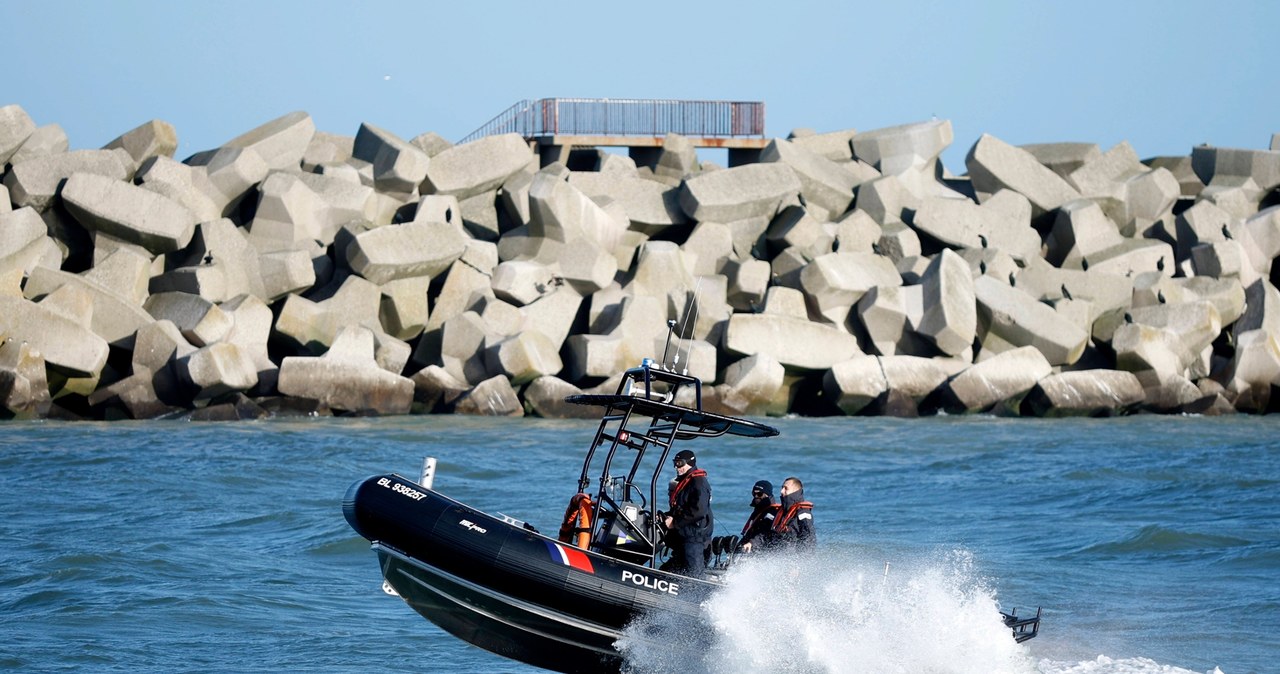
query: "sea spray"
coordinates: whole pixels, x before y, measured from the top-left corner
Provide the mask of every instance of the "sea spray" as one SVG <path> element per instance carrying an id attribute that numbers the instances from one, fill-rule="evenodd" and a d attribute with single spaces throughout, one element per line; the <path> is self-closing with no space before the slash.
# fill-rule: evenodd
<path id="1" fill-rule="evenodd" d="M 872 560 L 847 552 L 824 551 L 814 558 L 783 554 L 743 560 L 725 577 L 726 586 L 705 600 L 700 623 L 665 615 L 649 615 L 627 628 L 619 645 L 627 660 L 626 673 L 637 674 L 677 671 L 722 674 L 758 671 L 820 673 L 859 672 L 934 672 L 1020 674 L 1038 671 L 1026 648 L 1017 644 L 1001 620 L 994 593 L 975 571 L 972 556 L 963 551 L 946 554 L 935 560 L 893 562 L 887 574 L 884 560 Z"/>

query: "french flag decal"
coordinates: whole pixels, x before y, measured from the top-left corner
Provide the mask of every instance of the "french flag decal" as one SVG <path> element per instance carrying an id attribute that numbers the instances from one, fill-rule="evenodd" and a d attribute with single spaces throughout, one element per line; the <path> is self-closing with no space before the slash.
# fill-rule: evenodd
<path id="1" fill-rule="evenodd" d="M 588 556 L 576 547 L 565 546 L 555 542 L 544 540 L 553 561 L 585 572 L 594 574 L 594 568 Z"/>

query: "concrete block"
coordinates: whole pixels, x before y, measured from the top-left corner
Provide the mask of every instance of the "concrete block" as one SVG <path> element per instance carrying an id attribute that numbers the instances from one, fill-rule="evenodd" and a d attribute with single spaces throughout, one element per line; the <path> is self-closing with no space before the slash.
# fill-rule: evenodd
<path id="1" fill-rule="evenodd" d="M 952 251 L 944 249 L 928 267 L 922 280 L 925 311 L 917 330 L 943 353 L 950 356 L 959 355 L 972 346 L 977 326 L 977 313 L 975 284 L 967 263 Z"/>
<path id="2" fill-rule="evenodd" d="M 428 332 L 439 329 L 446 320 L 462 313 L 466 308 L 475 292 L 492 295 L 491 279 L 498 262 L 497 248 L 493 243 L 474 240 L 469 240 L 462 255 L 450 267 L 443 286 L 436 298 L 426 329 Z"/>
<path id="3" fill-rule="evenodd" d="M 28 279 L 24 291 L 28 299 L 40 298 L 51 294 L 66 285 L 71 285 L 82 291 L 91 301 L 93 308 L 92 316 L 88 328 L 111 344 L 128 348 L 132 346 L 134 333 L 154 320 L 135 297 L 124 295 L 97 281 L 89 274 L 77 275 L 45 267 L 36 267 Z M 116 255 L 129 255 L 126 251 Z"/>
<path id="4" fill-rule="evenodd" d="M 197 406 L 203 406 L 211 400 L 238 391 L 247 391 L 258 384 L 258 368 L 250 354 L 233 343 L 218 343 L 205 346 L 176 362 L 179 376 L 195 390 L 193 401 Z"/>
<path id="5" fill-rule="evenodd" d="M 281 363 L 278 386 L 280 392 L 285 395 L 317 400 L 332 409 L 363 413 L 392 414 L 405 414 L 411 409 L 414 393 L 414 384 L 411 380 L 383 369 L 375 359 L 374 334 L 370 329 L 359 326 L 343 327 L 334 339 L 332 347 L 321 357 L 286 357 Z"/>
<path id="6" fill-rule="evenodd" d="M 1197 198 L 1213 203 L 1229 213 L 1236 219 L 1246 219 L 1257 212 L 1266 192 L 1260 188 L 1252 178 L 1227 176 L 1217 178 L 1215 183 L 1207 185 Z"/>
<path id="7" fill-rule="evenodd" d="M 1259 279 L 1248 286 L 1244 293 L 1244 310 L 1234 322 L 1233 329 L 1237 343 L 1244 332 L 1261 329 L 1280 337 L 1280 292 L 1265 279 Z M 1231 325 L 1233 321 L 1228 320 L 1230 313 L 1220 311 L 1223 325 Z"/>
<path id="8" fill-rule="evenodd" d="M 735 259 L 731 229 L 726 225 L 714 222 L 704 222 L 695 226 L 686 241 L 680 245 L 686 259 L 694 259 L 692 273 L 699 276 L 722 273 L 728 264 Z"/>
<path id="9" fill-rule="evenodd" d="M 1235 179 L 1252 179 L 1258 189 L 1269 191 L 1280 185 L 1280 151 L 1225 148 L 1203 145 L 1192 148 L 1191 158 L 1193 170 L 1206 186 L 1235 183 Z"/>
<path id="10" fill-rule="evenodd" d="M 1017 147 L 1030 153 L 1037 161 L 1065 179 L 1073 172 L 1089 162 L 1101 156 L 1102 152 L 1097 144 L 1080 142 L 1061 142 L 1057 143 L 1028 144 Z"/>
<path id="11" fill-rule="evenodd" d="M 969 367 L 968 361 L 948 358 L 929 358 L 904 354 L 878 357 L 887 385 L 887 392 L 892 395 L 897 395 L 914 405 L 918 405 L 924 401 L 952 377 Z"/>
<path id="12" fill-rule="evenodd" d="M 464 228 L 468 234 L 474 238 L 491 241 L 497 241 L 500 236 L 500 226 L 497 202 L 497 190 L 471 196 L 460 202 L 459 207 Z"/>
<path id="13" fill-rule="evenodd" d="M 1275 334 L 1263 328 L 1241 332 L 1236 339 L 1236 347 L 1229 370 L 1230 378 L 1226 388 L 1236 400 L 1236 408 L 1248 412 L 1264 412 L 1268 405 L 1272 387 L 1280 385 L 1280 342 Z"/>
<path id="14" fill-rule="evenodd" d="M 489 370 L 485 361 L 484 346 L 489 332 L 488 327 L 480 314 L 474 311 L 467 311 L 445 321 L 439 332 L 439 349 L 431 364 L 441 365 L 451 376 L 472 385 L 477 384 L 493 375 Z"/>
<path id="15" fill-rule="evenodd" d="M 58 299 L 52 294 L 39 304 L 20 297 L 0 295 L 0 335 L 21 343 L 25 342 L 41 354 L 49 367 L 70 377 L 97 377 L 105 364 L 108 353 L 108 342 L 84 326 L 83 316 L 72 318 L 61 308 L 56 306 Z M 92 301 L 82 289 L 71 286 L 56 292 L 77 295 L 70 299 L 79 303 L 84 315 L 92 311 Z"/>
<path id="16" fill-rule="evenodd" d="M 260 299 L 251 295 L 243 294 L 223 303 L 218 307 L 232 319 L 232 328 L 223 339 L 223 343 L 234 344 L 254 362 L 258 380 L 258 390 L 274 391 L 278 373 L 278 366 L 270 359 L 268 344 L 274 319 L 271 309 Z"/>
<path id="17" fill-rule="evenodd" d="M 801 184 L 795 172 L 789 165 L 780 163 L 761 163 L 746 165 L 692 176 L 682 184 L 679 199 L 681 207 L 690 218 L 697 221 L 709 220 L 729 223 L 750 218 L 771 217 L 777 212 L 780 203 L 801 192 Z"/>
<path id="18" fill-rule="evenodd" d="M 1210 201 L 1199 201 L 1178 215 L 1176 221 L 1177 254 L 1179 262 L 1191 258 L 1191 250 L 1200 244 L 1222 242 L 1229 236 L 1229 226 L 1236 221 L 1231 215 Z"/>
<path id="19" fill-rule="evenodd" d="M 974 189 L 981 194 L 993 195 L 1001 189 L 1009 189 L 1026 197 L 1032 205 L 1032 217 L 1035 218 L 1081 196 L 1072 186 L 1051 170 L 1038 162 L 1031 153 L 1008 144 L 985 133 L 975 144 L 966 157 L 966 165 L 972 178 Z"/>
<path id="20" fill-rule="evenodd" d="M 410 378 L 414 385 L 414 411 L 420 409 L 427 413 L 450 410 L 457 400 L 471 388 L 469 384 L 454 377 L 443 368 L 436 365 L 429 365 L 418 371 Z"/>
<path id="21" fill-rule="evenodd" d="M 555 290 L 554 275 L 550 269 L 536 262 L 516 260 L 499 263 L 494 270 L 492 283 L 494 295 L 517 306 L 524 306 Z"/>
<path id="22" fill-rule="evenodd" d="M 0 273 L 6 268 L 20 268 L 25 276 L 30 273 L 31 269 L 41 256 L 41 242 L 48 238 L 45 224 L 36 211 L 28 206 L 17 210 L 0 213 Z"/>
<path id="23" fill-rule="evenodd" d="M 920 256 L 922 252 L 922 247 L 920 239 L 914 230 L 899 222 L 887 223 L 882 229 L 881 235 L 872 249 L 880 255 L 887 258 L 896 266 L 906 259 Z"/>
<path id="24" fill-rule="evenodd" d="M 689 219 L 679 206 L 679 188 L 652 181 L 642 179 L 633 173 L 615 172 L 571 172 L 568 182 L 590 198 L 609 197 L 624 208 L 633 228 L 647 234 L 655 234 L 670 226 L 689 224 Z"/>
<path id="25" fill-rule="evenodd" d="M 915 212 L 911 226 L 949 246 L 974 249 L 999 248 L 1020 261 L 1040 255 L 1041 241 L 1039 234 L 1031 226 L 1032 208 L 1026 197 L 1009 190 L 1000 190 L 978 206 L 966 200 L 939 198 L 923 199 Z"/>
<path id="26" fill-rule="evenodd" d="M 895 175 L 911 171 L 935 172 L 937 159 L 955 138 L 950 120 L 931 120 L 862 132 L 853 136 L 851 141 L 854 157 L 871 165 L 885 175 Z"/>
<path id="27" fill-rule="evenodd" d="M 27 138 L 9 160 L 10 163 L 15 165 L 33 159 L 66 152 L 69 146 L 69 142 L 65 132 L 59 124 L 51 124 L 36 128 Z"/>
<path id="28" fill-rule="evenodd" d="M 276 171 L 269 174 L 259 188 L 258 204 L 253 220 L 248 225 L 249 237 L 257 249 L 264 252 L 274 252 L 284 250 L 308 250 L 331 243 L 338 228 L 327 214 L 327 205 L 302 179 L 300 174 Z"/>
<path id="29" fill-rule="evenodd" d="M 1023 408 L 1038 417 L 1115 416 L 1124 414 L 1144 401 L 1145 391 L 1139 379 L 1132 372 L 1112 370 L 1083 370 L 1052 374 L 1040 380 L 1023 401 Z"/>
<path id="30" fill-rule="evenodd" d="M 1150 232 L 1168 230 L 1170 234 L 1174 231 L 1172 210 L 1180 195 L 1180 188 L 1174 175 L 1166 169 L 1160 168 L 1140 174 L 1130 179 L 1125 184 L 1126 198 L 1124 204 L 1124 214 L 1121 219 L 1122 234 L 1150 236 Z"/>
<path id="31" fill-rule="evenodd" d="M 805 130 L 796 129 L 788 135 L 787 140 L 797 147 L 832 161 L 850 163 L 853 157 L 850 141 L 857 133 L 856 129 L 847 129 L 823 133 L 797 133 Z"/>
<path id="32" fill-rule="evenodd" d="M 406 195 L 417 194 L 419 186 L 426 177 L 431 159 L 418 147 L 404 141 L 394 134 L 364 122 L 358 130 L 353 148 L 352 158 L 368 162 L 372 165 L 374 186 L 378 191 Z"/>
<path id="33" fill-rule="evenodd" d="M 1188 368 L 1192 368 L 1202 353 L 1209 348 L 1222 331 L 1223 322 L 1213 303 L 1205 301 L 1196 301 L 1176 305 L 1162 304 L 1132 308 L 1129 314 L 1134 324 L 1166 330 L 1177 339 L 1177 347 L 1174 351 L 1179 363 L 1179 369 L 1175 374 L 1189 376 Z"/>
<path id="34" fill-rule="evenodd" d="M 380 319 L 381 292 L 379 287 L 357 276 L 349 276 L 332 296 L 317 303 L 297 295 L 288 295 L 276 321 L 275 330 L 277 334 L 292 341 L 296 347 L 315 353 L 325 353 L 342 328 L 349 326 L 361 326 L 372 331 L 376 346 L 375 357 L 380 366 L 390 372 L 400 373 L 408 361 L 411 349 L 408 345 L 382 331 Z"/>
<path id="35" fill-rule="evenodd" d="M 734 314 L 729 320 L 725 335 L 724 347 L 730 352 L 744 356 L 763 354 L 771 356 L 791 372 L 821 371 L 861 353 L 854 336 L 837 328 L 808 321 L 804 307 L 804 296 L 797 290 L 775 286 L 768 291 L 763 314 Z"/>
<path id="36" fill-rule="evenodd" d="M 834 252 L 873 252 L 873 246 L 877 244 L 882 234 L 882 228 L 869 214 L 860 209 L 855 209 L 842 216 L 835 224 L 835 239 L 832 245 Z"/>
<path id="37" fill-rule="evenodd" d="M 0 167 L 8 163 L 13 154 L 17 151 L 36 128 L 35 123 L 21 106 L 16 104 L 11 104 L 0 107 Z"/>
<path id="38" fill-rule="evenodd" d="M 1200 244 L 1191 249 L 1191 261 L 1192 269 L 1197 276 L 1237 280 L 1243 285 L 1250 284 L 1260 278 L 1250 263 L 1248 254 L 1238 241 L 1231 240 Z"/>
<path id="39" fill-rule="evenodd" d="M 739 262 L 732 262 L 725 267 L 725 274 L 728 280 L 727 300 L 732 307 L 739 311 L 753 312 L 762 307 L 771 277 L 770 263 L 749 257 Z"/>
<path id="40" fill-rule="evenodd" d="M 846 415 L 853 415 L 858 413 L 887 392 L 888 384 L 881 366 L 879 357 L 868 355 L 857 355 L 852 358 L 835 364 L 824 374 L 823 387 L 826 394 Z"/>
<path id="41" fill-rule="evenodd" d="M 428 292 L 431 281 L 431 277 L 423 276 L 393 280 L 383 284 L 380 288 L 382 295 L 379 311 L 380 322 L 386 333 L 397 339 L 409 341 L 421 334 L 429 317 L 429 307 Z"/>
<path id="42" fill-rule="evenodd" d="M 454 412 L 458 414 L 486 416 L 499 416 L 518 417 L 523 416 L 523 407 L 510 382 L 503 375 L 497 375 L 479 383 L 458 399 L 455 405 Z"/>
<path id="43" fill-rule="evenodd" d="M 698 172 L 698 160 L 695 146 L 689 139 L 681 135 L 669 133 L 665 136 L 655 164 L 652 168 L 656 176 L 670 179 L 677 184 L 687 176 Z"/>
<path id="44" fill-rule="evenodd" d="M 832 216 L 840 216 L 848 210 L 853 201 L 853 191 L 860 183 L 859 177 L 844 166 L 782 139 L 773 139 L 761 154 L 760 161 L 781 163 L 791 167 L 800 184 L 800 193 L 806 204 L 818 205 Z"/>
<path id="45" fill-rule="evenodd" d="M 163 254 L 183 248 L 190 242 L 196 223 L 195 216 L 182 205 L 159 194 L 122 181 L 89 173 L 75 173 L 67 179 L 61 192 L 62 200 L 71 214 L 89 230 L 103 232 L 115 238 L 142 246 L 154 254 Z"/>
<path id="46" fill-rule="evenodd" d="M 680 249 L 675 243 L 667 241 L 650 241 L 641 246 L 636 267 L 629 286 L 630 293 L 658 298 L 662 303 L 667 317 L 678 317 L 684 312 L 697 283 L 692 272 L 693 265 L 684 256 Z"/>
<path id="47" fill-rule="evenodd" d="M 907 223 L 912 223 L 914 214 L 921 204 L 921 197 L 909 188 L 898 175 L 889 175 L 859 185 L 856 204 L 858 209 L 867 213 L 877 223 L 881 225 Z"/>
<path id="48" fill-rule="evenodd" d="M 789 206 L 782 209 L 771 221 L 765 235 L 765 239 L 771 254 L 775 256 L 784 251 L 792 248 L 808 261 L 832 251 L 834 236 L 823 224 L 809 214 L 805 208 L 800 206 Z"/>
<path id="49" fill-rule="evenodd" d="M 900 285 L 900 277 L 894 264 L 886 258 L 872 254 L 836 252 L 818 257 L 804 267 L 800 274 L 800 284 L 807 302 L 832 325 L 844 330 L 850 310 L 869 290 L 877 286 L 884 287 Z"/>
<path id="50" fill-rule="evenodd" d="M 943 409 L 950 413 L 977 413 L 991 411 L 998 406 L 1007 409 L 1015 409 L 1025 395 L 1039 381 L 1052 373 L 1052 367 L 1039 350 L 1030 346 L 1023 346 L 1000 354 L 971 366 L 954 376 L 940 389 Z"/>
<path id="51" fill-rule="evenodd" d="M 550 418 L 595 419 L 599 416 L 598 407 L 573 404 L 565 402 L 565 398 L 583 393 L 582 389 L 554 376 L 542 376 L 530 383 L 523 392 L 524 401 L 536 416 Z"/>
<path id="52" fill-rule="evenodd" d="M 221 202 L 209 196 L 217 192 L 210 181 L 204 167 L 192 167 L 164 156 L 154 156 L 142 161 L 135 178 L 141 188 L 157 193 L 181 205 L 191 212 L 197 222 L 206 222 L 221 217 Z"/>
<path id="53" fill-rule="evenodd" d="M 299 169 L 303 157 L 315 133 L 315 125 L 310 115 L 303 111 L 295 111 L 279 117 L 249 131 L 225 143 L 223 147 L 247 149 L 253 150 L 265 163 L 271 169 Z"/>
<path id="54" fill-rule="evenodd" d="M 1147 159 L 1142 162 L 1153 169 L 1163 168 L 1171 172 L 1178 182 L 1180 195 L 1185 198 L 1197 198 L 1205 185 L 1195 173 L 1191 157 L 1187 155 L 1178 155 L 1176 156 L 1160 156 Z"/>
<path id="55" fill-rule="evenodd" d="M 155 320 L 169 320 L 177 326 L 186 340 L 197 347 L 201 347 L 221 341 L 230 331 L 233 325 L 233 320 L 214 303 L 201 297 L 185 293 L 168 292 L 154 294 L 149 297 L 143 307 Z"/>
<path id="56" fill-rule="evenodd" d="M 178 140 L 176 130 L 170 123 L 157 119 L 153 119 L 125 133 L 111 141 L 103 148 L 108 150 L 118 148 L 125 150 L 133 159 L 139 166 L 149 159 L 157 157 L 172 159 L 178 147 Z"/>
<path id="57" fill-rule="evenodd" d="M 426 276 L 437 277 L 456 261 L 465 250 L 467 237 L 458 227 L 442 223 L 415 221 L 403 224 L 379 227 L 357 235 L 353 243 L 347 248 L 346 257 L 351 269 L 375 284 L 383 284 L 396 279 Z"/>
<path id="58" fill-rule="evenodd" d="M 512 385 L 517 386 L 531 382 L 542 376 L 558 374 L 565 366 L 559 355 L 559 346 L 548 337 L 537 331 L 528 331 L 504 338 L 485 349 L 486 366 L 489 371 L 504 375 Z"/>
<path id="59" fill-rule="evenodd" d="M 858 321 L 869 339 L 873 351 L 880 355 L 893 355 L 897 353 L 907 327 L 907 311 L 903 296 L 903 288 L 896 286 L 872 287 L 858 301 L 856 307 Z"/>
<path id="60" fill-rule="evenodd" d="M 63 182 L 76 173 L 92 174 L 116 181 L 125 181 L 134 173 L 131 163 L 125 163 L 128 155 L 116 150 L 80 150 L 39 157 L 13 166 L 3 178 L 13 204 L 18 207 L 30 206 L 40 212 L 50 208 Z"/>
<path id="61" fill-rule="evenodd" d="M 317 215 L 321 223 L 319 240 L 326 245 L 332 242 L 336 233 L 342 226 L 354 221 L 374 222 L 377 218 L 377 202 L 374 189 L 332 174 L 296 173 L 297 178 L 320 200 Z"/>
<path id="62" fill-rule="evenodd" d="M 568 286 L 559 286 L 535 301 L 520 307 L 520 311 L 523 316 L 523 323 L 528 329 L 542 333 L 555 345 L 558 352 L 568 337 L 577 316 L 583 300 L 582 296 Z"/>
<path id="63" fill-rule="evenodd" d="M 1124 198 L 1123 185 L 1132 178 L 1148 173 L 1150 169 L 1141 163 L 1136 153 L 1127 141 L 1122 141 L 1102 154 L 1087 161 L 1067 176 L 1067 182 L 1085 198 Z"/>
<path id="64" fill-rule="evenodd" d="M 779 362 L 766 354 L 758 354 L 738 361 L 726 368 L 721 378 L 723 385 L 732 389 L 736 397 L 742 401 L 739 414 L 755 416 L 766 414 L 773 404 L 773 400 L 784 383 L 785 369 Z"/>
<path id="65" fill-rule="evenodd" d="M 1081 357 L 1090 335 L 1025 292 L 984 275 L 973 282 L 978 318 L 978 331 L 985 341 L 986 335 L 993 334 L 1014 347 L 1030 346 L 1036 348 L 1053 365 L 1070 365 Z"/>
<path id="66" fill-rule="evenodd" d="M 568 370 L 571 382 L 588 377 L 609 377 L 627 368 L 637 366 L 645 357 L 655 357 L 654 345 L 666 337 L 666 321 L 668 314 L 665 300 L 645 295 L 623 297 L 616 321 L 605 332 L 570 336 L 567 341 L 569 352 Z"/>
<path id="67" fill-rule="evenodd" d="M 132 368 L 135 373 L 145 370 L 159 377 L 160 373 L 169 371 L 169 366 L 176 360 L 187 356 L 196 351 L 197 347 L 189 343 L 175 323 L 168 320 L 158 320 L 140 329 L 136 336 L 131 358 Z M 156 393 L 176 393 L 175 382 L 170 371 L 166 386 L 156 385 L 155 389 Z"/>
<path id="68" fill-rule="evenodd" d="M 335 134 L 317 130 L 313 135 L 304 152 L 301 161 L 301 166 L 304 171 L 314 172 L 323 167 L 330 167 L 339 165 L 351 158 L 354 147 L 354 137 Z"/>
<path id="69" fill-rule="evenodd" d="M 1253 307 L 1264 302 L 1261 295 L 1248 295 L 1246 290 L 1236 279 L 1219 279 L 1207 277 L 1169 278 L 1157 273 L 1148 272 L 1134 277 L 1132 306 L 1136 308 L 1163 305 L 1178 305 L 1203 301 L 1211 303 L 1217 312 L 1222 325 L 1230 325 L 1242 318 L 1247 306 Z"/>
<path id="70" fill-rule="evenodd" d="M 11 419 L 45 418 L 48 414 L 51 406 L 51 399 L 45 361 L 41 353 L 28 343 L 10 338 L 6 339 L 0 338 L 0 417 Z"/>

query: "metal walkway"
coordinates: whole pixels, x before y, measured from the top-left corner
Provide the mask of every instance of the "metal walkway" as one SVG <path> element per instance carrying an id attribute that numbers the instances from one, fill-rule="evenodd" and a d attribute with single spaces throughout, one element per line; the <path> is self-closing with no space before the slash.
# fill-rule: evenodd
<path id="1" fill-rule="evenodd" d="M 515 133 L 540 146 L 577 146 L 660 147 L 666 135 L 672 133 L 686 137 L 697 147 L 757 150 L 768 144 L 764 136 L 765 107 L 763 102 L 699 101 L 685 100 L 548 98 L 520 101 L 458 142 L 464 143 L 489 135 Z"/>

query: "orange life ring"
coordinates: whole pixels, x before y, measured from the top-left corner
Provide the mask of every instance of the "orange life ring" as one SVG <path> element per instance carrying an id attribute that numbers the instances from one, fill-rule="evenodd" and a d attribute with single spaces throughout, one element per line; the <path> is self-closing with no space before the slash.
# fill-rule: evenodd
<path id="1" fill-rule="evenodd" d="M 593 504 L 589 495 L 585 493 L 578 493 L 572 497 L 566 510 L 558 538 L 562 542 L 571 543 L 582 549 L 588 549 L 590 541 Z"/>

